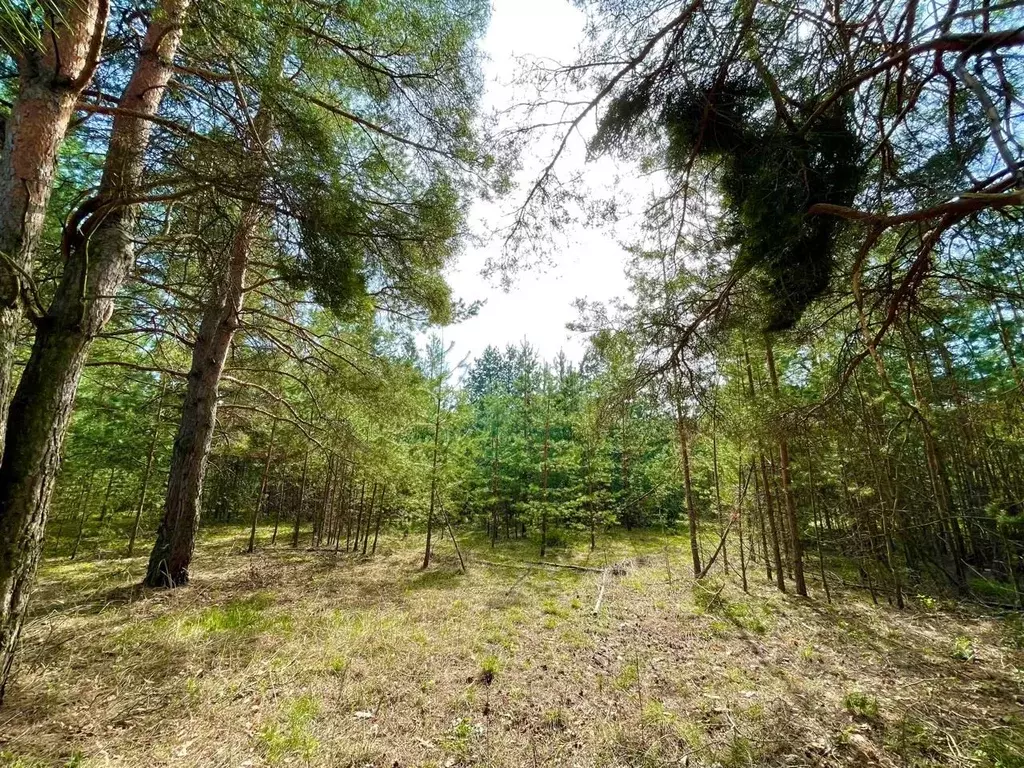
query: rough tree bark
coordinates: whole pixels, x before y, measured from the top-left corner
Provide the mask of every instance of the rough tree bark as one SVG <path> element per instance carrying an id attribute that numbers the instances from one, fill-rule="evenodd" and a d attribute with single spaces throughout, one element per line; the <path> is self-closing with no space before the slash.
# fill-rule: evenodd
<path id="1" fill-rule="evenodd" d="M 187 584 L 200 519 L 201 494 L 215 427 L 220 381 L 235 332 L 240 325 L 239 316 L 244 298 L 244 284 L 251 242 L 262 212 L 256 203 L 246 207 L 237 227 L 226 268 L 205 311 L 195 343 L 181 415 L 172 453 L 163 517 L 151 555 L 145 583 L 151 587 L 172 587 Z"/>
<path id="2" fill-rule="evenodd" d="M 173 71 L 172 63 L 181 35 L 181 22 L 189 0 L 162 0 L 154 10 L 132 75 L 123 93 L 114 122 L 98 194 L 80 208 L 64 235 L 65 264 L 61 279 L 47 313 L 38 320 L 34 344 L 9 410 L 7 431 L 19 439 L 6 446 L 0 473 L 0 700 L 10 670 L 33 576 L 39 559 L 49 505 L 59 465 L 63 441 L 68 426 L 81 373 L 91 342 L 111 317 L 116 296 L 133 262 L 132 237 L 137 213 L 138 195 L 151 128 L 150 116 L 155 115 Z M 91 8 L 95 25 L 105 14 L 106 3 L 77 3 L 74 13 Z"/>
<path id="3" fill-rule="evenodd" d="M 31 300 L 31 273 L 57 168 L 58 153 L 81 92 L 88 84 L 99 62 L 109 9 L 109 0 L 60 2 L 61 15 L 55 17 L 38 51 L 29 43 L 15 58 L 18 74 L 17 94 L 3 127 L 3 147 L 0 153 L 0 454 L 3 449 L 9 403 L 13 392 L 13 364 L 14 348 L 27 297 Z"/>

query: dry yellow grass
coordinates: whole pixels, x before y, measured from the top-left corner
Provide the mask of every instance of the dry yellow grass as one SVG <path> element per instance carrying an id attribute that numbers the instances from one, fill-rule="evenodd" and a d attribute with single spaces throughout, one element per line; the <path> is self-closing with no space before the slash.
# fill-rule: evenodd
<path id="1" fill-rule="evenodd" d="M 562 561 L 595 566 L 627 560 L 627 572 L 608 578 L 599 614 L 592 612 L 602 576 L 588 571 L 501 568 L 471 563 L 469 575 L 459 575 L 454 555 L 443 549 L 429 572 L 418 571 L 420 539 L 389 537 L 375 559 L 278 547 L 246 556 L 242 533 L 205 535 L 189 587 L 167 593 L 136 589 L 145 564 L 142 559 L 46 564 L 25 634 L 20 668 L 0 717 L 0 764 L 16 766 L 554 766 L 937 765 L 1005 768 L 1022 765 L 1024 669 L 1019 622 L 961 608 L 917 605 L 903 612 L 864 604 L 859 596 L 842 595 L 837 606 L 780 595 L 751 572 L 752 595 L 719 574 L 697 588 L 684 574 L 686 542 L 681 538 L 611 536 L 593 555 L 583 547 L 559 552 Z M 495 552 L 479 541 L 470 558 L 535 560 L 525 544 L 500 544 Z"/>

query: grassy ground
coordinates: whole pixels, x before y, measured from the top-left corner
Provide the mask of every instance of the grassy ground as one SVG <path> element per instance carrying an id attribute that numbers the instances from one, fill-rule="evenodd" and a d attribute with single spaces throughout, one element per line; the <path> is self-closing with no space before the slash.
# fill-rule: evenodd
<path id="1" fill-rule="evenodd" d="M 33 617 L 26 627 L 18 675 L 0 712 L 0 765 L 23 766 L 651 766 L 1024 766 L 1024 625 L 1016 620 L 922 599 L 903 612 L 865 605 L 861 596 L 841 595 L 834 606 L 777 594 L 765 584 L 763 571 L 752 572 L 750 596 L 719 572 L 700 587 L 685 577 L 685 538 L 617 534 L 591 554 L 584 543 L 557 551 L 552 559 L 594 567 L 623 562 L 614 575 L 564 569 L 516 569 L 471 562 L 466 576 L 446 545 L 429 571 L 418 571 L 420 540 L 388 538 L 375 559 L 277 548 L 244 555 L 244 532 L 207 532 L 197 555 L 192 586 L 169 593 L 138 590 L 144 558 L 74 562 L 53 559 L 41 570 Z M 532 545 L 466 542 L 471 558 L 510 562 L 537 559 Z M 604 580 L 600 611 L 593 611 Z"/>

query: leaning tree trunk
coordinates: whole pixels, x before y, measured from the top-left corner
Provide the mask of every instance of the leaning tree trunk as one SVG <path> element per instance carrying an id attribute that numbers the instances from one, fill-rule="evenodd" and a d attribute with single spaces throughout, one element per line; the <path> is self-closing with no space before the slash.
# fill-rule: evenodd
<path id="1" fill-rule="evenodd" d="M 181 34 L 181 19 L 189 0 L 163 0 L 153 15 L 134 72 L 124 92 L 114 124 L 98 195 L 79 210 L 78 225 L 65 232 L 66 259 L 63 273 L 47 314 L 38 321 L 33 347 L 10 407 L 7 432 L 19 438 L 7 445 L 0 471 L 0 701 L 9 674 L 27 604 L 27 598 L 41 552 L 48 509 L 60 461 L 61 451 L 89 346 L 113 313 L 114 300 L 133 261 L 132 237 L 136 216 L 134 203 L 142 174 L 144 153 L 149 139 L 151 121 L 145 118 L 157 112 L 162 94 L 173 72 L 173 60 Z"/>
<path id="2" fill-rule="evenodd" d="M 202 490 L 215 428 L 220 381 L 239 320 L 244 298 L 244 283 L 251 242 L 261 215 L 259 205 L 251 204 L 246 208 L 237 227 L 228 262 L 216 291 L 206 308 L 195 343 L 179 425 L 173 447 L 163 517 L 150 558 L 145 584 L 151 587 L 176 587 L 187 583 L 200 519 Z"/>
<path id="3" fill-rule="evenodd" d="M 6 121 L 0 120 L 4 145 L 0 154 L 0 454 L 3 449 L 9 403 L 13 392 L 12 369 L 15 343 L 24 308 L 24 299 L 30 287 L 34 256 L 43 230 L 46 211 L 55 177 L 58 154 L 79 97 L 91 78 L 99 59 L 109 8 L 108 0 L 60 2 L 61 10 L 42 39 L 42 51 L 27 49 L 15 58 L 19 75 L 17 94 Z"/>
<path id="4" fill-rule="evenodd" d="M 204 313 L 194 347 L 181 416 L 172 452 L 164 514 L 151 555 L 144 583 L 150 587 L 176 587 L 187 583 L 201 515 L 201 497 L 216 421 L 219 385 L 235 332 L 239 326 L 245 291 L 244 284 L 253 240 L 263 217 L 263 208 L 257 200 L 243 207 L 234 235 L 227 261 Z M 268 142 L 272 129 L 271 115 L 267 103 L 262 103 L 257 113 L 247 149 L 256 158 Z"/>

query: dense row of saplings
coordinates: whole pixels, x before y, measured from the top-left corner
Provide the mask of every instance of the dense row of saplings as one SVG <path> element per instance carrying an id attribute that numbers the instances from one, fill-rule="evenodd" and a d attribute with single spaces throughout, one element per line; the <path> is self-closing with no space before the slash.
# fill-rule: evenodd
<path id="1" fill-rule="evenodd" d="M 941 517 L 911 523 L 900 509 L 900 521 L 891 521 L 867 499 L 833 483 L 820 488 L 812 457 L 806 451 L 806 484 L 798 495 L 811 512 L 795 534 L 812 552 L 811 576 L 819 581 L 827 599 L 831 600 L 829 579 L 869 592 L 876 603 L 880 596 L 902 608 L 909 579 L 938 564 L 949 563 L 949 584 L 963 593 L 970 569 L 1009 582 L 1020 601 L 1018 580 L 1020 547 L 986 517 Z M 314 479 L 307 450 L 299 472 L 273 473 L 274 445 L 270 445 L 264 461 L 235 461 L 213 478 L 205 503 L 210 522 L 249 525 L 248 552 L 256 550 L 258 525 L 273 523 L 270 546 L 285 538 L 293 547 L 376 554 L 382 525 L 412 519 L 396 497 L 389 507 L 385 484 L 368 480 L 351 459 L 331 454 L 319 469 L 320 479 Z M 750 458 L 737 473 L 735 503 L 729 510 L 701 508 L 696 518 L 698 529 L 709 529 L 716 543 L 709 554 L 705 539 L 698 534 L 698 562 L 694 575 L 703 579 L 719 561 L 727 574 L 737 566 L 744 590 L 748 588 L 748 567 L 763 567 L 766 580 L 784 592 L 795 579 L 794 533 L 782 508 L 783 488 L 778 459 L 769 453 Z M 100 529 L 111 510 L 110 497 L 116 473 L 111 469 L 96 513 L 94 493 L 101 490 L 92 471 L 79 486 L 64 493 L 73 503 L 58 524 L 56 538 L 73 560 L 78 555 L 87 526 Z M 523 538 L 532 532 L 544 542 L 566 518 L 534 525 L 506 498 L 496 497 L 474 514 L 492 542 Z M 836 557 L 849 562 L 856 569 L 857 583 L 848 582 L 831 570 Z M 132 510 L 126 553 L 130 558 L 139 524 L 139 510 Z M 574 529 L 592 527 L 594 516 L 588 513 L 574 522 Z M 641 519 L 659 518 L 666 510 L 643 509 Z M 246 521 L 244 508 L 253 510 Z"/>
<path id="2" fill-rule="evenodd" d="M 267 479 L 255 493 L 256 500 L 242 505 L 241 514 L 248 507 L 249 554 L 257 549 L 259 527 L 273 525 L 269 543 L 272 547 L 281 539 L 289 541 L 292 548 L 328 549 L 376 554 L 381 529 L 407 515 L 387 501 L 387 485 L 361 477 L 352 461 L 331 455 L 326 462 L 326 474 L 320 481 L 314 480 L 311 469 L 305 463 L 301 475 Z M 61 490 L 68 504 L 58 506 L 50 546 L 55 554 L 66 555 L 71 561 L 81 557 L 91 543 L 98 557 L 118 556 L 133 557 L 145 507 L 146 487 L 134 490 L 142 506 L 121 510 L 112 496 L 118 476 L 116 468 L 107 472 L 107 483 L 98 482 L 98 471 L 92 471 L 78 483 Z M 227 471 L 225 495 L 218 497 L 219 481 L 215 476 L 204 502 L 206 521 L 217 524 L 239 523 L 234 504 L 240 500 L 238 484 L 249 464 L 244 463 Z M 111 539 L 110 527 L 122 533 L 126 539 L 118 543 Z"/>

